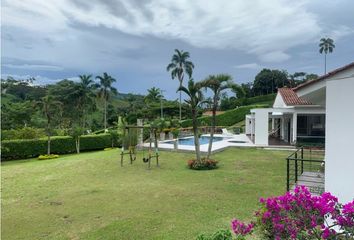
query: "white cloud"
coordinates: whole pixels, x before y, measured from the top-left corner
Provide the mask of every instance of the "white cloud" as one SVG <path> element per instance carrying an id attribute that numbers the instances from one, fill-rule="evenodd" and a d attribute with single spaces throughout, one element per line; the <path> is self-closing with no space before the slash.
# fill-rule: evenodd
<path id="1" fill-rule="evenodd" d="M 281 51 L 275 51 L 271 52 L 265 53 L 259 56 L 260 59 L 265 62 L 281 62 L 289 59 L 290 57 L 289 55 Z"/>
<path id="2" fill-rule="evenodd" d="M 31 70 L 48 71 L 59 71 L 63 70 L 63 68 L 58 66 L 51 65 L 47 65 L 31 64 L 3 64 L 2 66 L 13 69 L 18 69 Z"/>
<path id="3" fill-rule="evenodd" d="M 134 4 L 130 1 L 121 1 L 119 9 L 125 13 L 114 13 L 114 8 L 103 4 L 99 1 L 84 2 L 81 4 L 89 4 L 89 8 L 85 8 L 68 0 L 46 1 L 40 0 L 7 0 L 3 5 L 3 13 L 4 25 L 22 28 L 44 35 L 49 35 L 58 41 L 68 38 L 75 38 L 74 30 L 70 28 L 70 23 L 73 19 L 78 22 L 92 26 L 103 26 L 121 31 L 125 33 L 138 36 L 151 35 L 165 39 L 180 39 L 194 46 L 199 47 L 222 49 L 230 48 L 244 51 L 257 56 L 263 61 L 283 61 L 291 57 L 285 52 L 290 48 L 307 43 L 318 37 L 321 30 L 315 15 L 307 11 L 303 1 L 277 0 L 231 1 L 227 0 L 211 1 L 197 0 L 193 1 L 183 0 L 176 1 L 172 0 L 155 0 L 145 3 L 144 8 L 139 4 Z M 145 12 L 149 10 L 149 15 Z"/>
<path id="4" fill-rule="evenodd" d="M 249 63 L 247 64 L 242 64 L 235 66 L 234 67 L 238 69 L 258 69 L 262 68 L 262 66 L 256 63 Z"/>

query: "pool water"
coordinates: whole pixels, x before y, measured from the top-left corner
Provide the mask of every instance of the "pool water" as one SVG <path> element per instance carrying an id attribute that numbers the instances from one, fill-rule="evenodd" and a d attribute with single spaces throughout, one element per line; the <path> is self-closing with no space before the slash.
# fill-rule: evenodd
<path id="1" fill-rule="evenodd" d="M 178 139 L 178 144 L 181 145 L 187 145 L 194 146 L 194 137 L 190 137 L 192 138 L 182 138 Z M 201 136 L 199 139 L 200 145 L 204 144 L 208 144 L 209 142 L 210 137 L 208 136 Z M 213 142 L 216 142 L 221 141 L 226 139 L 228 138 L 220 137 L 213 137 Z M 166 141 L 162 143 L 169 144 L 174 144 L 175 141 Z"/>

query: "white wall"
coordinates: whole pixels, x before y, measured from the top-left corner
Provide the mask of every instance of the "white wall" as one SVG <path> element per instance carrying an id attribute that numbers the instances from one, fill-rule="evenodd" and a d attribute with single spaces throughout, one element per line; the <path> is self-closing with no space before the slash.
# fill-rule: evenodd
<path id="1" fill-rule="evenodd" d="M 275 99 L 273 104 L 273 108 L 283 108 L 288 106 L 285 104 L 283 99 L 280 93 L 278 92 Z"/>
<path id="2" fill-rule="evenodd" d="M 326 151 L 325 184 L 325 189 L 338 197 L 340 202 L 345 203 L 354 199 L 354 194 L 354 67 L 346 72 L 346 78 L 335 79 L 327 80 L 326 93 Z"/>
<path id="3" fill-rule="evenodd" d="M 268 146 L 268 124 L 269 118 L 268 113 L 269 115 L 269 109 L 253 109 L 253 111 L 255 114 L 255 144 L 258 145 L 263 145 Z"/>

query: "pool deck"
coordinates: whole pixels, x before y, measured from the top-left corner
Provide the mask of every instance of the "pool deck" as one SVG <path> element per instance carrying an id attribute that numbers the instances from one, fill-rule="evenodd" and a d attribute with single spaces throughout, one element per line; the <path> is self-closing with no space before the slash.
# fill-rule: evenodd
<path id="1" fill-rule="evenodd" d="M 229 147 L 256 147 L 256 145 L 252 143 L 248 136 L 244 134 L 233 135 L 215 134 L 214 137 L 223 137 L 224 139 L 220 141 L 213 142 L 212 151 L 213 153 L 221 151 Z M 163 141 L 159 141 L 159 146 L 158 146 L 160 150 L 181 151 L 187 151 L 185 152 L 195 151 L 195 149 L 194 145 L 178 145 L 178 149 L 174 149 L 174 144 L 168 143 L 163 143 L 165 142 L 169 142 L 172 140 L 167 140 Z M 201 144 L 200 147 L 201 152 L 206 153 L 208 150 L 208 144 Z M 149 143 L 145 143 L 143 144 L 144 148 L 148 148 L 149 147 Z M 230 141 L 241 141 L 245 143 L 235 143 Z M 201 136 L 211 136 L 208 134 L 204 135 Z M 193 138 L 193 136 L 189 137 L 186 138 Z M 153 143 L 152 146 L 154 145 Z"/>

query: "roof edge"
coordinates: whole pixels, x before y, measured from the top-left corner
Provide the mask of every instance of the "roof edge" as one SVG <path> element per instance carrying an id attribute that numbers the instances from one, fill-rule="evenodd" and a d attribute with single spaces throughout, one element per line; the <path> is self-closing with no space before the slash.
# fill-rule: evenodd
<path id="1" fill-rule="evenodd" d="M 353 62 L 341 67 L 336 69 L 328 73 L 317 78 L 318 79 L 311 80 L 301 84 L 294 88 L 291 88 L 295 91 L 296 91 L 302 88 L 312 84 L 323 80 L 329 77 L 333 76 L 338 73 L 348 69 L 351 67 L 354 67 L 354 62 Z"/>

